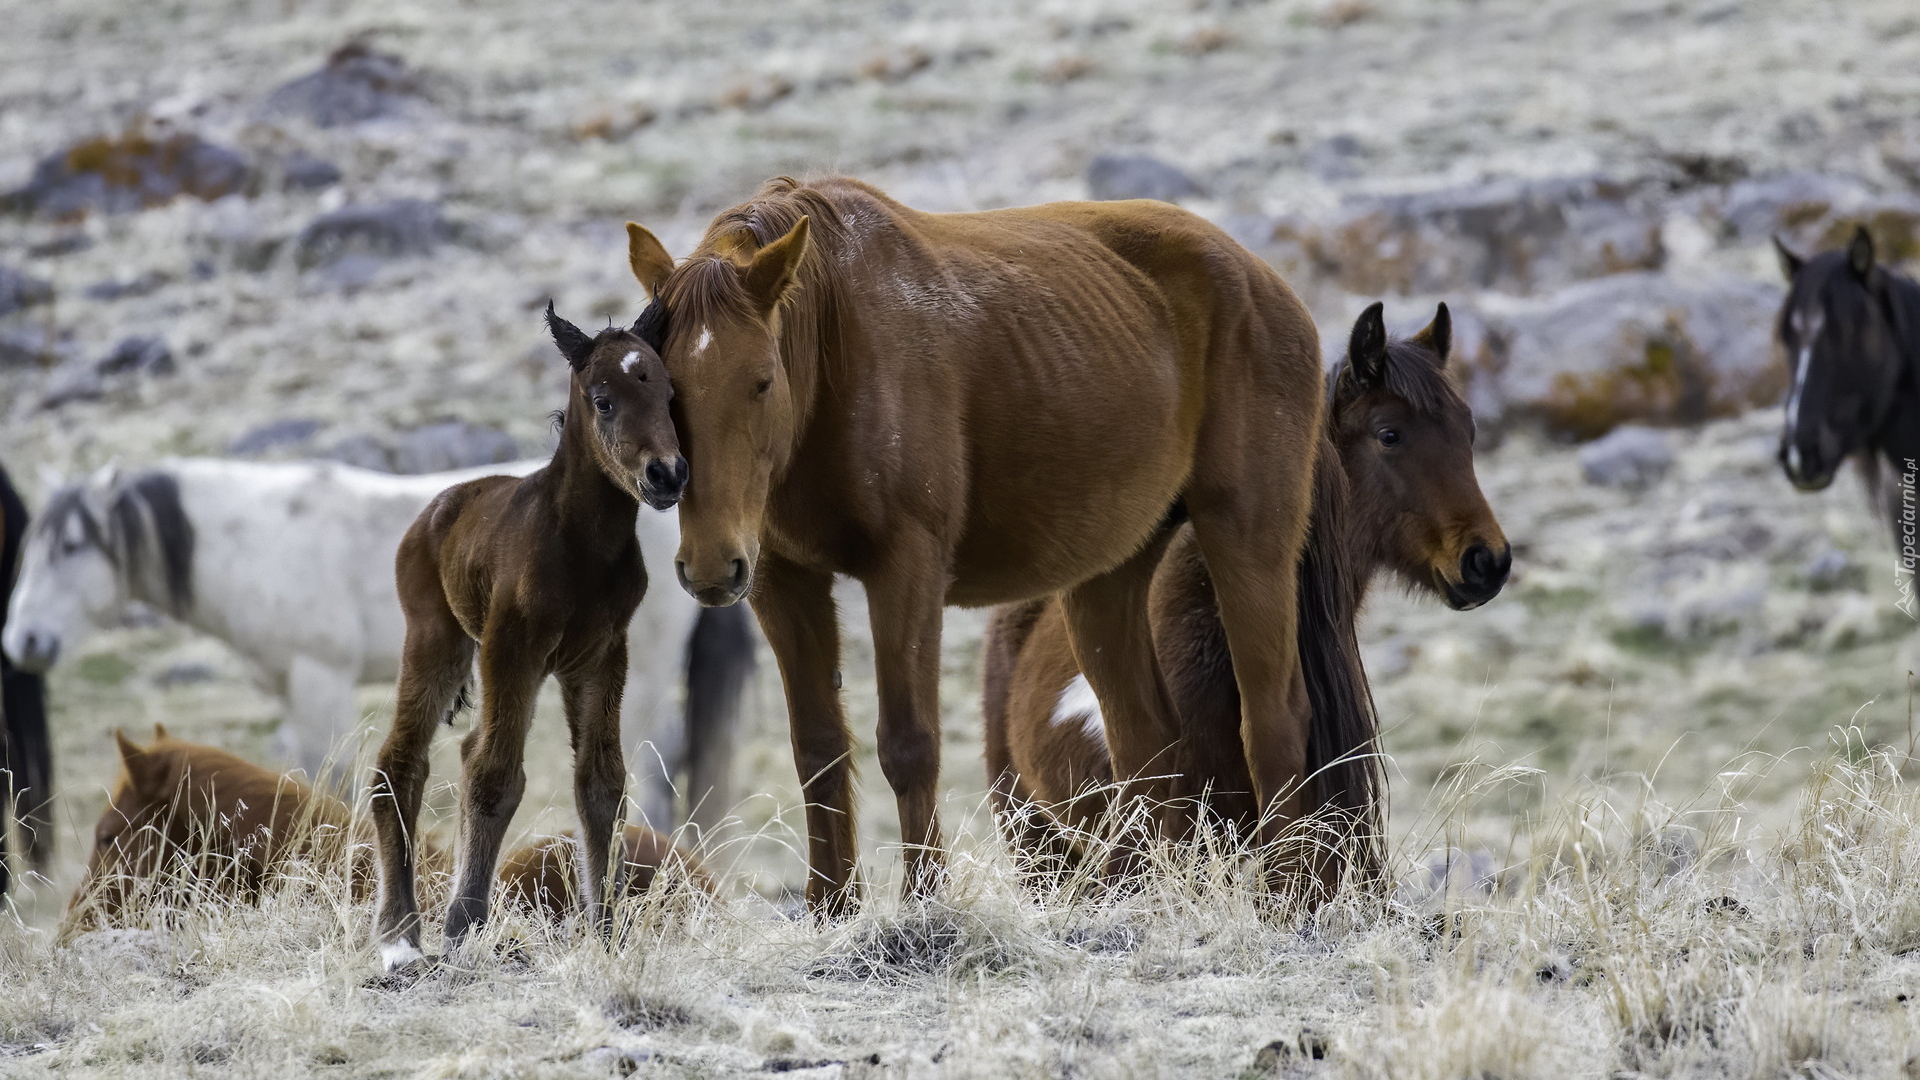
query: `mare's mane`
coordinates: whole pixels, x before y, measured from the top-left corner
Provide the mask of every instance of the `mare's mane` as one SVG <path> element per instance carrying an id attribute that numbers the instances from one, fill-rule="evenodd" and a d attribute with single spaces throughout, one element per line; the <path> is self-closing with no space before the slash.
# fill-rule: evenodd
<path id="1" fill-rule="evenodd" d="M 53 494 L 35 528 L 56 539 L 77 523 L 86 543 L 99 549 L 125 578 L 132 580 L 151 568 L 159 570 L 161 591 L 171 615 L 182 616 L 192 607 L 194 590 L 192 571 L 195 531 L 182 506 L 177 479 L 166 472 L 148 471 L 115 482 L 108 492 L 104 523 L 89 504 L 83 482 L 64 486 Z"/>

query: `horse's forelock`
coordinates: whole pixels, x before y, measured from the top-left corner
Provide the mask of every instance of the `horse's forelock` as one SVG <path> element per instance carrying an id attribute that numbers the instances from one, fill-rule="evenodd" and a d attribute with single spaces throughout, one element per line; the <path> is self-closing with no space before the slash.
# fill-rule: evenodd
<path id="1" fill-rule="evenodd" d="M 85 488 L 79 484 L 68 484 L 55 490 L 42 513 L 33 525 L 34 534 L 47 537 L 56 558 L 62 550 L 58 539 L 77 526 L 85 544 L 98 549 L 112 562 L 119 563 L 120 556 L 108 543 L 102 524 L 87 501 Z"/>
<path id="2" fill-rule="evenodd" d="M 741 248 L 750 244 L 756 250 L 789 234 L 803 217 L 809 220 L 809 243 L 800 272 L 802 282 L 834 272 L 838 264 L 824 253 L 837 248 L 842 238 L 841 207 L 821 189 L 784 176 L 769 180 L 752 200 L 735 206 L 716 217 L 693 254 L 676 266 L 661 287 L 663 323 L 669 312 L 674 326 L 687 326 L 756 315 L 755 302 L 742 283 L 740 271 Z"/>
<path id="3" fill-rule="evenodd" d="M 1417 413 L 1423 416 L 1438 418 L 1466 410 L 1467 406 L 1445 373 L 1442 361 L 1430 348 L 1411 339 L 1392 341 L 1387 348 L 1387 360 L 1384 366 L 1384 386 L 1390 394 L 1403 400 Z M 1334 408 L 1341 407 L 1351 395 L 1344 377 L 1348 364 L 1344 357 L 1329 371 L 1328 393 Z"/>

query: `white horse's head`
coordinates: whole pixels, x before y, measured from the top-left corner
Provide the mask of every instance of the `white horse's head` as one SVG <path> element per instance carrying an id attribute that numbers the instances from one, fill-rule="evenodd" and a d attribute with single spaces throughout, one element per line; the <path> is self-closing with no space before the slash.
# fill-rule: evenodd
<path id="1" fill-rule="evenodd" d="M 115 467 L 107 466 L 81 482 L 57 487 L 27 536 L 0 646 L 19 668 L 44 672 L 96 629 L 118 620 L 131 597 L 152 592 L 161 606 L 180 613 L 192 596 L 182 551 L 191 556 L 192 532 L 180 511 L 177 487 L 169 476 L 154 472 L 124 479 Z M 160 589 L 138 588 L 142 580 L 158 580 Z"/>

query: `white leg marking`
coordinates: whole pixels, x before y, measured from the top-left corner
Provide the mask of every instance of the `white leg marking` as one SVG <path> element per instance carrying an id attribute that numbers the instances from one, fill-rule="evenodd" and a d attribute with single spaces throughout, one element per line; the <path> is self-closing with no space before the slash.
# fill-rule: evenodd
<path id="1" fill-rule="evenodd" d="M 384 972 L 390 972 L 423 958 L 423 953 L 406 940 L 379 946 Z"/>
<path id="2" fill-rule="evenodd" d="M 1104 718 L 1097 698 L 1084 674 L 1076 674 L 1061 692 L 1049 722 L 1055 726 L 1079 723 L 1088 737 L 1105 747 Z"/>

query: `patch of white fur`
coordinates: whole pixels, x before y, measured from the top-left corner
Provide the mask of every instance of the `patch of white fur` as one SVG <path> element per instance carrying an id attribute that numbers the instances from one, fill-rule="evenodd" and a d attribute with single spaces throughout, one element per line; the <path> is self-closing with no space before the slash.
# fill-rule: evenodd
<path id="1" fill-rule="evenodd" d="M 1817 311 L 1809 318 L 1796 311 L 1793 315 L 1796 330 L 1800 335 L 1801 345 L 1796 358 L 1794 372 L 1785 409 L 1785 434 L 1797 471 L 1797 450 L 1792 446 L 1797 428 L 1800 406 L 1811 359 L 1812 346 L 1823 326 L 1823 313 Z"/>
<path id="2" fill-rule="evenodd" d="M 622 359 L 621 366 L 624 373 L 631 373 L 634 366 L 639 362 L 640 355 L 637 350 L 627 353 Z"/>
<path id="3" fill-rule="evenodd" d="M 712 336 L 709 327 L 702 326 L 699 336 L 696 341 L 694 351 L 697 353 L 704 352 L 709 346 L 712 340 Z"/>
<path id="4" fill-rule="evenodd" d="M 387 972 L 392 972 L 406 965 L 423 958 L 423 953 L 409 942 L 403 940 L 399 942 L 380 945 L 380 952 L 383 970 Z"/>
<path id="5" fill-rule="evenodd" d="M 1057 726 L 1078 722 L 1088 737 L 1105 746 L 1104 718 L 1099 702 L 1084 674 L 1076 674 L 1062 690 L 1050 719 L 1050 723 Z"/>

